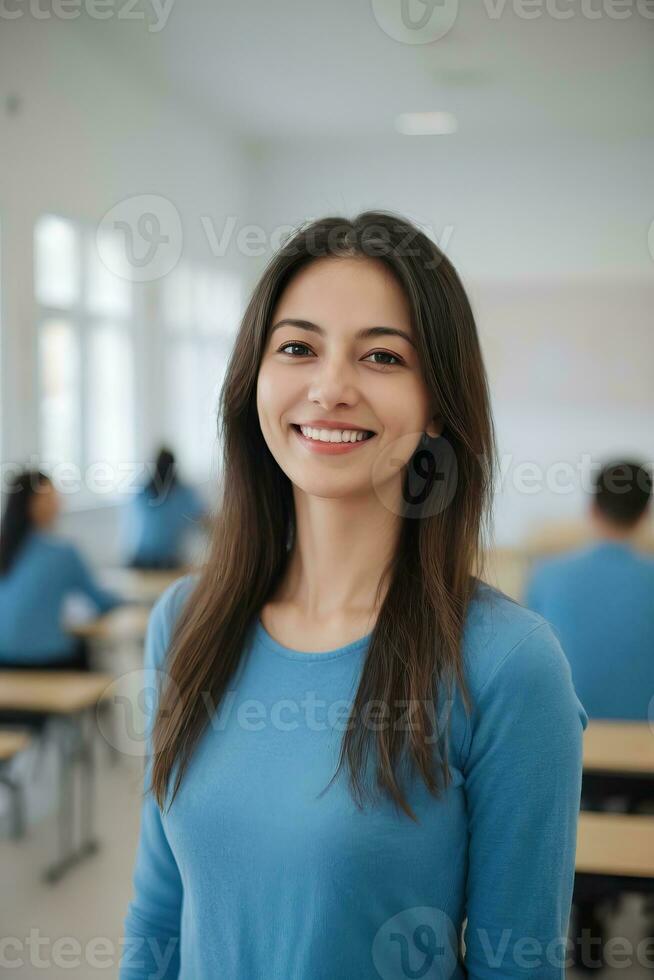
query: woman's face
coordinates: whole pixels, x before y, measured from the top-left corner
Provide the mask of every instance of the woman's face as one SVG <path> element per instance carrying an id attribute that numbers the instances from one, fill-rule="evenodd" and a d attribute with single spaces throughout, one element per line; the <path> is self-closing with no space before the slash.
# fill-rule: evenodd
<path id="1" fill-rule="evenodd" d="M 59 500 L 57 492 L 50 481 L 45 481 L 40 483 L 31 496 L 30 501 L 30 515 L 35 526 L 40 527 L 46 527 L 52 524 L 55 520 L 59 512 Z"/>
<path id="2" fill-rule="evenodd" d="M 258 376 L 257 405 L 262 433 L 273 456 L 294 485 L 307 493 L 323 497 L 342 497 L 381 489 L 380 484 L 400 479 L 401 468 L 411 457 L 425 429 L 434 436 L 441 432 L 440 419 L 433 423 L 433 410 L 415 347 L 408 300 L 394 276 L 380 260 L 365 258 L 327 258 L 316 259 L 294 276 L 277 302 Z M 308 438 L 297 430 L 300 425 L 330 432 L 329 443 Z M 352 443 L 351 430 L 359 428 L 373 432 L 373 437 Z M 337 424 L 338 429 L 321 424 L 326 420 Z M 334 433 L 348 429 L 344 437 Z"/>

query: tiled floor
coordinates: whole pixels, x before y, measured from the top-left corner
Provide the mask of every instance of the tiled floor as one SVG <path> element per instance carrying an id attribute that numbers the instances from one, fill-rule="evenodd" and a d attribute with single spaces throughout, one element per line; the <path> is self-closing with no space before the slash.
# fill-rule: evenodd
<path id="1" fill-rule="evenodd" d="M 0 895 L 0 937 L 14 937 L 16 944 L 3 948 L 7 961 L 22 959 L 22 965 L 9 968 L 0 966 L 0 974 L 25 980 L 68 980 L 72 978 L 117 978 L 123 920 L 130 895 L 133 862 L 138 832 L 140 799 L 142 787 L 142 761 L 123 756 L 118 765 L 110 766 L 107 753 L 100 745 L 97 787 L 97 828 L 102 847 L 97 854 L 76 867 L 56 885 L 44 885 L 40 879 L 42 869 L 53 857 L 56 844 L 56 825 L 52 813 L 42 815 L 30 826 L 27 837 L 19 842 L 0 839 L 1 890 Z M 636 964 L 635 949 L 644 929 L 639 900 L 634 896 L 625 896 L 621 910 L 612 923 L 612 934 L 633 943 L 632 966 L 583 973 L 569 972 L 569 978 L 599 976 L 604 980 L 650 980 L 654 972 Z M 33 813 L 39 801 L 33 799 L 30 804 Z M 45 759 L 46 771 L 54 770 Z"/>
<path id="2" fill-rule="evenodd" d="M 42 869 L 55 857 L 57 841 L 55 817 L 51 812 L 29 827 L 27 838 L 17 842 L 0 839 L 0 866 L 2 873 L 0 900 L 0 928 L 2 937 L 14 937 L 20 944 L 5 954 L 9 960 L 21 957 L 24 963 L 20 968 L 7 969 L 7 975 L 25 980 L 64 980 L 68 978 L 117 977 L 123 920 L 131 892 L 131 877 L 139 823 L 139 800 L 142 788 L 142 766 L 139 760 L 122 759 L 119 765 L 110 766 L 105 752 L 100 760 L 97 777 L 96 827 L 101 844 L 99 852 L 72 869 L 56 884 L 48 885 L 41 882 Z M 27 943 L 31 935 L 43 941 L 39 947 L 41 959 L 50 965 L 38 966 L 33 939 L 31 948 Z M 65 943 L 54 944 L 64 937 L 71 937 L 77 948 Z"/>

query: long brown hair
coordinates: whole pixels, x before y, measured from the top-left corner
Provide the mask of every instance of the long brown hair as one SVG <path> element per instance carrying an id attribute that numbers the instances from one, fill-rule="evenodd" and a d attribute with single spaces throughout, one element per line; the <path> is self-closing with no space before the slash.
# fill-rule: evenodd
<path id="1" fill-rule="evenodd" d="M 293 275 L 317 257 L 367 257 L 381 260 L 395 275 L 408 297 L 425 382 L 445 423 L 440 437 L 417 447 L 402 478 L 406 507 L 395 554 L 380 578 L 389 584 L 373 629 L 334 779 L 347 759 L 350 787 L 359 808 L 362 800 L 362 773 L 374 735 L 377 749 L 376 782 L 413 820 L 417 819 L 398 786 L 399 765 L 407 752 L 434 797 L 449 783 L 446 748 L 441 754 L 438 713 L 431 711 L 440 693 L 458 682 L 468 712 L 471 708 L 462 665 L 461 643 L 467 608 L 483 564 L 483 537 L 489 523 L 496 452 L 487 381 L 473 314 L 462 283 L 450 261 L 420 229 L 392 211 L 367 211 L 352 220 L 330 216 L 299 228 L 272 258 L 252 293 L 231 355 L 220 397 L 218 424 L 223 457 L 221 499 L 215 515 L 209 558 L 175 625 L 166 669 L 169 682 L 163 687 L 152 731 L 152 792 L 163 809 L 172 769 L 177 769 L 171 804 L 196 745 L 208 721 L 207 700 L 217 709 L 242 656 L 247 630 L 284 575 L 295 534 L 292 484 L 270 452 L 261 431 L 256 404 L 257 378 L 275 305 Z M 448 472 L 436 479 L 432 464 L 427 494 L 410 496 L 409 481 L 425 469 L 425 454 Z M 386 724 L 371 728 L 359 722 L 370 702 L 384 704 Z M 434 506 L 434 493 L 444 495 L 441 504 Z"/>

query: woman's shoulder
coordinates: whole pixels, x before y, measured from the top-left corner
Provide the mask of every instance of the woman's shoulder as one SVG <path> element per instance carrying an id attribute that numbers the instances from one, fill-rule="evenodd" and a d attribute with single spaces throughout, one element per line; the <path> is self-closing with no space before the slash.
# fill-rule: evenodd
<path id="1" fill-rule="evenodd" d="M 153 607 L 153 615 L 157 614 L 172 626 L 181 612 L 184 605 L 197 583 L 199 576 L 197 572 L 186 574 L 177 579 L 168 586 L 160 596 Z"/>
<path id="2" fill-rule="evenodd" d="M 493 680 L 500 675 L 507 681 L 511 690 L 515 684 L 525 691 L 553 681 L 568 684 L 570 677 L 569 665 L 558 639 L 548 621 L 539 614 L 527 608 L 498 589 L 478 579 L 469 607 L 464 628 L 462 652 L 466 677 L 474 701 L 492 686 Z"/>
<path id="3" fill-rule="evenodd" d="M 151 496 L 151 492 L 148 484 L 144 484 L 137 487 L 131 495 L 130 504 L 133 508 L 141 508 L 146 505 Z"/>
<path id="4" fill-rule="evenodd" d="M 166 654 L 175 624 L 198 579 L 198 573 L 189 573 L 177 579 L 166 588 L 153 605 L 149 618 L 147 651 L 148 657 L 155 666 L 161 666 Z"/>
<path id="5" fill-rule="evenodd" d="M 27 543 L 32 553 L 37 553 L 41 555 L 48 555 L 58 559 L 74 558 L 78 554 L 78 550 L 75 544 L 71 541 L 51 531 L 47 530 L 36 529 L 31 532 Z"/>

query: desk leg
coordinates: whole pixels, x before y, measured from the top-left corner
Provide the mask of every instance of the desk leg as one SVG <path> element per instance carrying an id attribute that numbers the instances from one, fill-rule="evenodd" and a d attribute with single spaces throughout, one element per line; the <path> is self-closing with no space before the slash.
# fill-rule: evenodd
<path id="1" fill-rule="evenodd" d="M 94 834 L 94 829 L 96 778 L 94 743 L 96 730 L 94 708 L 89 708 L 84 712 L 80 722 L 80 727 L 82 734 L 82 740 L 80 754 L 81 769 L 80 822 L 80 857 L 95 853 L 99 848 L 99 843 Z"/>
<path id="2" fill-rule="evenodd" d="M 57 882 L 68 869 L 85 857 L 97 851 L 99 843 L 93 837 L 92 827 L 95 786 L 95 773 L 93 747 L 93 717 L 92 708 L 75 715 L 71 715 L 66 720 L 74 739 L 72 750 L 68 748 L 66 734 L 59 740 L 59 784 L 58 819 L 59 858 L 44 871 L 44 880 L 49 883 Z M 81 842 L 77 848 L 73 845 L 74 817 L 74 783 L 73 776 L 76 761 L 80 763 L 79 797 Z"/>
<path id="3" fill-rule="evenodd" d="M 6 786 L 11 795 L 11 827 L 10 832 L 12 839 L 16 840 L 22 838 L 25 833 L 25 816 L 24 809 L 23 788 L 20 782 L 14 779 L 4 772 L 0 770 L 0 783 Z"/>
<path id="4" fill-rule="evenodd" d="M 73 851 L 72 843 L 74 810 L 72 797 L 73 783 L 72 777 L 75 758 L 75 748 L 68 747 L 68 737 L 70 733 L 76 734 L 76 728 L 71 717 L 68 730 L 59 731 L 57 735 L 58 761 L 58 792 L 57 807 L 58 811 L 57 824 L 58 848 L 58 859 L 47 868 L 44 875 L 44 880 L 53 883 L 59 879 L 71 862 Z"/>
<path id="5" fill-rule="evenodd" d="M 122 755 L 116 745 L 116 728 L 115 717 L 112 705 L 107 701 L 101 701 L 98 706 L 98 720 L 102 715 L 102 725 L 106 732 L 100 731 L 103 741 L 107 745 L 108 759 L 111 765 L 114 766 L 118 764 Z"/>

